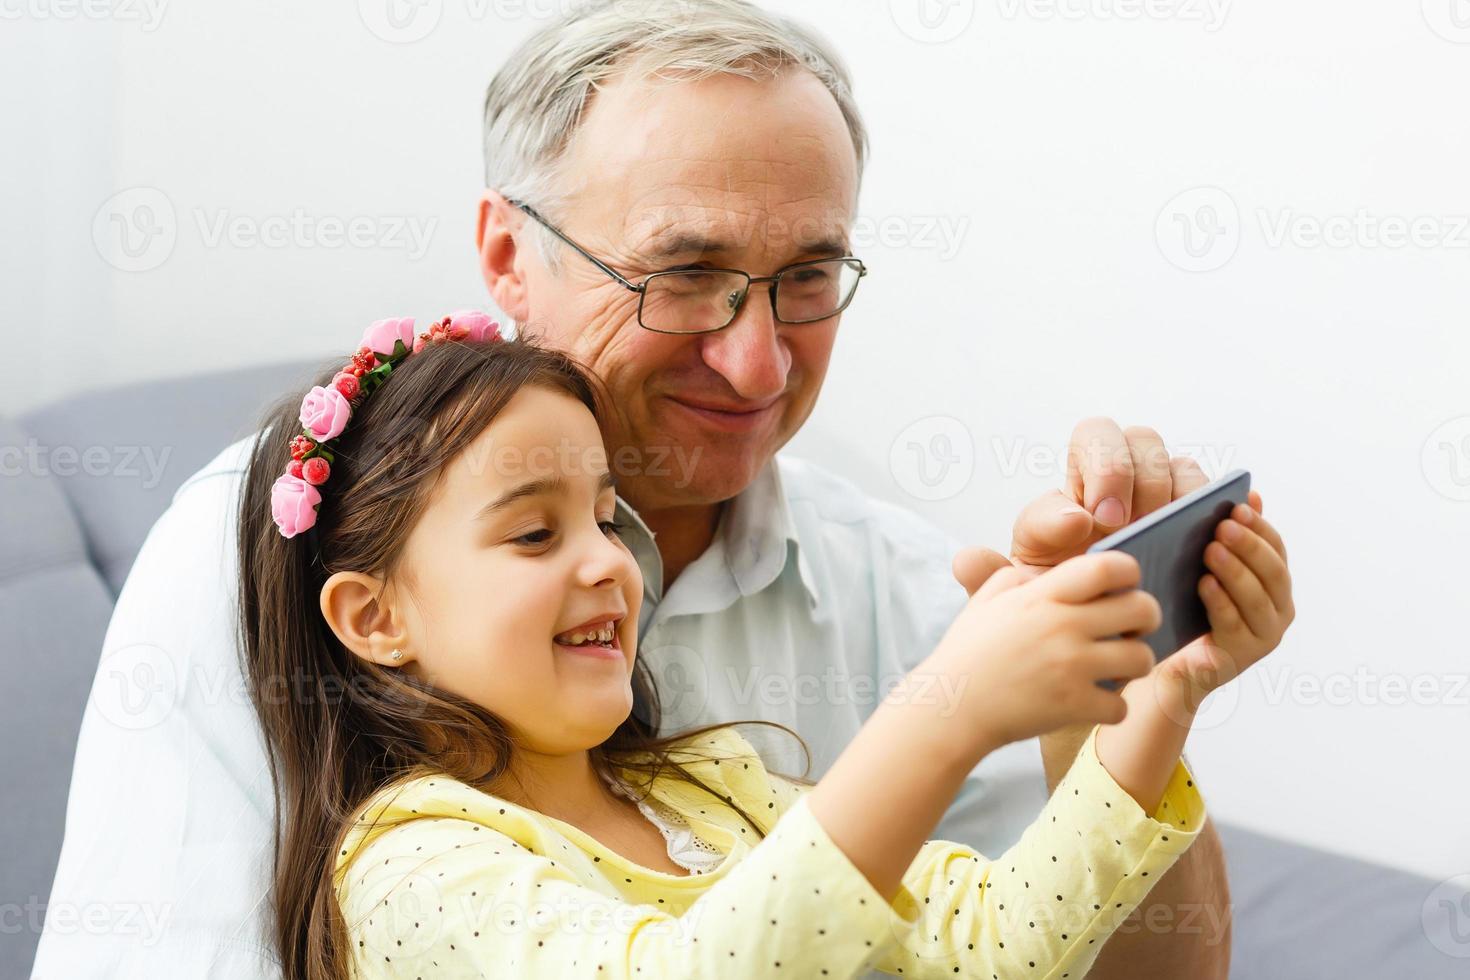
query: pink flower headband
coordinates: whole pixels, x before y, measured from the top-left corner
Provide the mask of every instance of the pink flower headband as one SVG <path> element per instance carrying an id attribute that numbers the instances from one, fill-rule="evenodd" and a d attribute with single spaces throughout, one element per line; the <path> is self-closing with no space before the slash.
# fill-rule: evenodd
<path id="1" fill-rule="evenodd" d="M 415 338 L 412 318 L 388 318 L 372 323 L 348 364 L 333 377 L 331 387 L 314 386 L 303 399 L 299 416 L 304 432 L 290 440 L 291 459 L 284 474 L 275 481 L 271 493 L 272 517 L 282 535 L 288 539 L 311 528 L 317 520 L 317 511 L 322 499 L 319 487 L 329 479 L 335 455 L 328 447 L 342 434 L 355 409 L 377 389 L 399 363 L 429 344 L 457 341 L 484 343 L 503 340 L 498 323 L 482 312 L 462 311 L 448 315 Z"/>

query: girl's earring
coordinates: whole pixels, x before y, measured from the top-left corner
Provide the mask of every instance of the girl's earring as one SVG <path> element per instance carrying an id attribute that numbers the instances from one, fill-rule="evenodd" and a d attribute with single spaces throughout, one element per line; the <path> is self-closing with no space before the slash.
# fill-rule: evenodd
<path id="1" fill-rule="evenodd" d="M 402 651 L 395 648 L 390 655 L 391 659 L 396 662 L 402 659 L 403 655 Z"/>

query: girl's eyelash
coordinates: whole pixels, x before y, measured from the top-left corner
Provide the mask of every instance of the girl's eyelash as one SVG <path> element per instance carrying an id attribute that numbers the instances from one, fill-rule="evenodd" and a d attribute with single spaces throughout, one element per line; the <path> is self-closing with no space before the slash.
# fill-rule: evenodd
<path id="1" fill-rule="evenodd" d="M 550 529 L 542 528 L 520 535 L 512 539 L 513 543 L 524 546 L 538 546 L 546 543 L 553 533 Z M 609 520 L 597 522 L 605 534 L 620 535 L 626 529 L 626 525 Z"/>

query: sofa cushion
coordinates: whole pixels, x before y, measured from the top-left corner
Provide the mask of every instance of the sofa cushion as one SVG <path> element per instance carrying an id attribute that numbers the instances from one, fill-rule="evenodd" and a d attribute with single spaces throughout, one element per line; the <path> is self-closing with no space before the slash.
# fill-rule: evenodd
<path id="1" fill-rule="evenodd" d="M 0 838 L 7 842 L 5 860 L 0 863 L 0 904 L 21 917 L 5 926 L 19 928 L 25 941 L 0 943 L 0 976 L 21 976 L 30 959 L 29 947 L 39 932 L 62 838 L 75 740 L 114 598 L 90 562 L 81 530 L 57 482 L 27 449 L 30 436 L 11 421 L 0 419 L 0 614 L 4 640 L 0 648 L 0 744 L 0 773 L 8 804 L 0 809 Z"/>
<path id="2" fill-rule="evenodd" d="M 320 363 L 289 362 L 185 378 L 158 380 L 74 396 L 21 417 L 20 425 L 39 444 L 76 515 L 92 558 L 114 596 L 118 593 L 149 527 L 166 508 L 179 485 L 230 443 L 256 430 L 268 403 L 298 386 L 304 392 Z"/>
<path id="3" fill-rule="evenodd" d="M 1402 977 L 1417 980 L 1448 980 L 1470 976 L 1470 893 L 1453 881 L 1439 883 L 1424 877 L 1224 824 L 1217 825 L 1225 851 L 1235 917 L 1231 976 L 1245 978 L 1289 977 L 1298 980 L 1345 977 Z M 1200 915 L 1194 923 L 1208 934 L 1213 924 Z"/>
<path id="4" fill-rule="evenodd" d="M 268 402 L 299 385 L 303 391 L 318 365 L 294 362 L 208 375 L 142 383 L 71 397 L 14 420 L 0 419 L 0 591 L 0 669 L 7 680 L 0 690 L 0 733 L 5 748 L 0 774 L 12 805 L 0 809 L 0 838 L 13 843 L 0 867 L 0 906 L 20 910 L 19 932 L 0 944 L 0 977 L 28 975 L 62 844 L 77 736 L 91 687 L 123 681 L 98 667 L 115 599 L 145 538 L 182 483 L 230 443 L 254 430 Z M 132 670 L 148 668 L 146 656 L 130 664 L 124 650 L 117 662 Z"/>

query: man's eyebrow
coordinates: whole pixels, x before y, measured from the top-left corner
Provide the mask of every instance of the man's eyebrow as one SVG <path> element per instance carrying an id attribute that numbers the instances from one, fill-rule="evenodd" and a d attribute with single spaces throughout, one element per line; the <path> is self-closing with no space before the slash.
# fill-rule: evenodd
<path id="1" fill-rule="evenodd" d="M 566 480 L 559 476 L 541 478 L 521 484 L 502 494 L 482 507 L 472 518 L 472 522 L 479 522 L 521 500 L 536 496 L 550 495 L 565 492 L 568 486 Z M 611 470 L 604 472 L 600 477 L 597 489 L 599 495 L 607 490 L 616 488 L 616 482 Z"/>
<path id="2" fill-rule="evenodd" d="M 820 257 L 835 257 L 849 254 L 849 246 L 845 237 L 835 235 L 807 244 L 801 251 L 811 253 Z"/>
<path id="3" fill-rule="evenodd" d="M 728 240 L 689 233 L 671 232 L 667 235 L 656 237 L 643 253 L 649 261 L 655 263 L 666 262 L 680 257 L 699 256 L 727 253 L 737 250 L 738 246 Z M 838 234 L 831 234 L 814 241 L 801 243 L 800 253 L 823 257 L 834 257 L 849 254 L 846 237 Z"/>
<path id="4" fill-rule="evenodd" d="M 726 240 L 688 233 L 672 232 L 659 236 L 643 252 L 653 262 L 667 261 L 679 257 L 722 253 L 734 250 L 734 246 Z"/>

